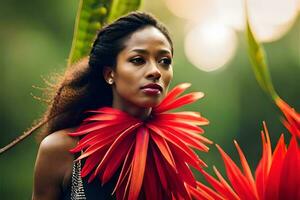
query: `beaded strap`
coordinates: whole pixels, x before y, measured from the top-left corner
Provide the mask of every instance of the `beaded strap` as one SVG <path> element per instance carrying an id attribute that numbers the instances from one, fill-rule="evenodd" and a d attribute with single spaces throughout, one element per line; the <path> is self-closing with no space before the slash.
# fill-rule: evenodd
<path id="1" fill-rule="evenodd" d="M 83 184 L 81 176 L 81 162 L 79 161 L 75 161 L 73 165 L 72 177 L 71 194 L 71 200 L 86 200 L 86 196 L 85 196 Z"/>

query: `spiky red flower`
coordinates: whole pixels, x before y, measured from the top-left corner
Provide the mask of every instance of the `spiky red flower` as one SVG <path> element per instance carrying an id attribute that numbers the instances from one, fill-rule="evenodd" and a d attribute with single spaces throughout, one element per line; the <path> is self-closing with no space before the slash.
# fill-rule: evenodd
<path id="1" fill-rule="evenodd" d="M 196 181 L 194 176 L 190 169 L 190 165 L 199 170 L 206 165 L 190 147 L 203 151 L 208 151 L 208 147 L 204 144 L 212 142 L 201 135 L 205 131 L 198 126 L 208 124 L 208 120 L 204 118 L 197 112 L 183 112 L 167 113 L 166 111 L 194 102 L 204 96 L 202 93 L 196 92 L 177 97 L 191 85 L 187 83 L 179 85 L 169 92 L 165 98 L 158 106 L 154 108 L 150 119 L 143 121 L 117 109 L 106 107 L 91 111 L 94 115 L 85 119 L 82 125 L 75 132 L 68 134 L 71 136 L 83 136 L 76 147 L 69 151 L 73 153 L 83 151 L 81 156 L 76 160 L 87 159 L 81 172 L 82 178 L 89 175 L 89 181 L 92 181 L 96 177 L 100 178 L 101 183 L 105 185 L 120 168 L 120 173 L 114 190 L 118 199 L 126 199 L 133 200 L 142 198 L 151 200 L 180 199 L 191 199 L 189 192 L 191 188 L 196 188 Z"/>
<path id="2" fill-rule="evenodd" d="M 279 139 L 275 149 L 272 154 L 270 138 L 265 124 L 264 125 L 264 131 L 262 131 L 262 142 L 263 152 L 262 157 L 255 171 L 255 179 L 254 179 L 246 159 L 241 149 L 235 140 L 235 145 L 239 154 L 242 170 L 241 170 L 223 150 L 220 146 L 217 146 L 226 167 L 226 172 L 229 183 L 226 181 L 214 166 L 214 170 L 217 176 L 217 179 L 213 177 L 203 170 L 201 172 L 213 188 L 202 189 L 201 183 L 197 183 L 200 190 L 194 190 L 193 196 L 200 199 L 228 199 L 237 200 L 241 199 L 246 200 L 279 200 L 284 199 L 291 200 L 300 199 L 300 149 L 295 136 L 293 136 L 287 149 L 286 146 L 283 134 Z"/>
<path id="3" fill-rule="evenodd" d="M 285 117 L 285 119 L 283 119 L 283 123 L 292 135 L 294 135 L 300 139 L 300 114 L 296 112 L 296 110 L 292 108 L 284 101 L 280 98 L 279 97 L 275 99 L 276 105 L 280 108 L 283 113 Z"/>

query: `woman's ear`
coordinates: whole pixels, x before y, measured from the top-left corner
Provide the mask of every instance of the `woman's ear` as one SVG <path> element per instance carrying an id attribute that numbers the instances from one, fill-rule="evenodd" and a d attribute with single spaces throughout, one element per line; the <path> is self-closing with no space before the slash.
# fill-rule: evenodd
<path id="1" fill-rule="evenodd" d="M 110 67 L 104 67 L 103 74 L 105 80 L 108 84 L 112 85 L 114 82 L 114 70 Z"/>

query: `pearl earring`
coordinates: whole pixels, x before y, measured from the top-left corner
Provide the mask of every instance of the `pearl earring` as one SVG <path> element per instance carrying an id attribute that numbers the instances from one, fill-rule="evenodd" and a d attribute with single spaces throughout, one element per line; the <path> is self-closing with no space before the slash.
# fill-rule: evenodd
<path id="1" fill-rule="evenodd" d="M 108 84 L 111 84 L 109 85 L 113 84 L 113 79 L 109 79 L 108 82 Z"/>

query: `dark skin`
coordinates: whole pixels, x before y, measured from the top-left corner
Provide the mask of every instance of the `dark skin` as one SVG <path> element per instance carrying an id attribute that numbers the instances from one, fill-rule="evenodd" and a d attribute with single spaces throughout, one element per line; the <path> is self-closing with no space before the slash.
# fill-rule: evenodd
<path id="1" fill-rule="evenodd" d="M 119 109 L 141 119 L 147 118 L 151 112 L 152 108 L 158 104 L 163 98 L 173 77 L 172 64 L 172 58 L 171 47 L 168 41 L 162 33 L 156 27 L 148 26 L 133 33 L 125 42 L 125 48 L 117 55 L 117 65 L 115 69 L 108 67 L 105 68 L 103 75 L 108 84 L 112 85 L 113 95 L 112 107 Z M 71 181 L 73 161 L 75 156 L 68 151 L 75 147 L 78 141 L 78 138 L 68 136 L 68 134 L 76 129 L 76 127 L 68 129 L 60 130 L 49 135 L 41 142 L 37 156 L 34 174 L 34 186 L 32 199 L 37 200 L 47 200 L 60 199 L 64 190 L 67 188 Z M 162 86 L 162 91 L 154 95 L 146 93 L 140 88 L 150 83 L 154 83 Z"/>
<path id="2" fill-rule="evenodd" d="M 75 129 L 65 129 L 53 133 L 48 136 L 42 141 L 40 145 L 39 150 L 36 161 L 34 175 L 34 187 L 33 192 L 32 199 L 41 200 L 60 199 L 62 194 L 63 190 L 67 188 L 72 174 L 72 165 L 74 158 L 73 154 L 69 153 L 68 150 L 76 146 L 78 139 L 76 138 L 72 138 L 66 134 L 70 132 Z"/>

